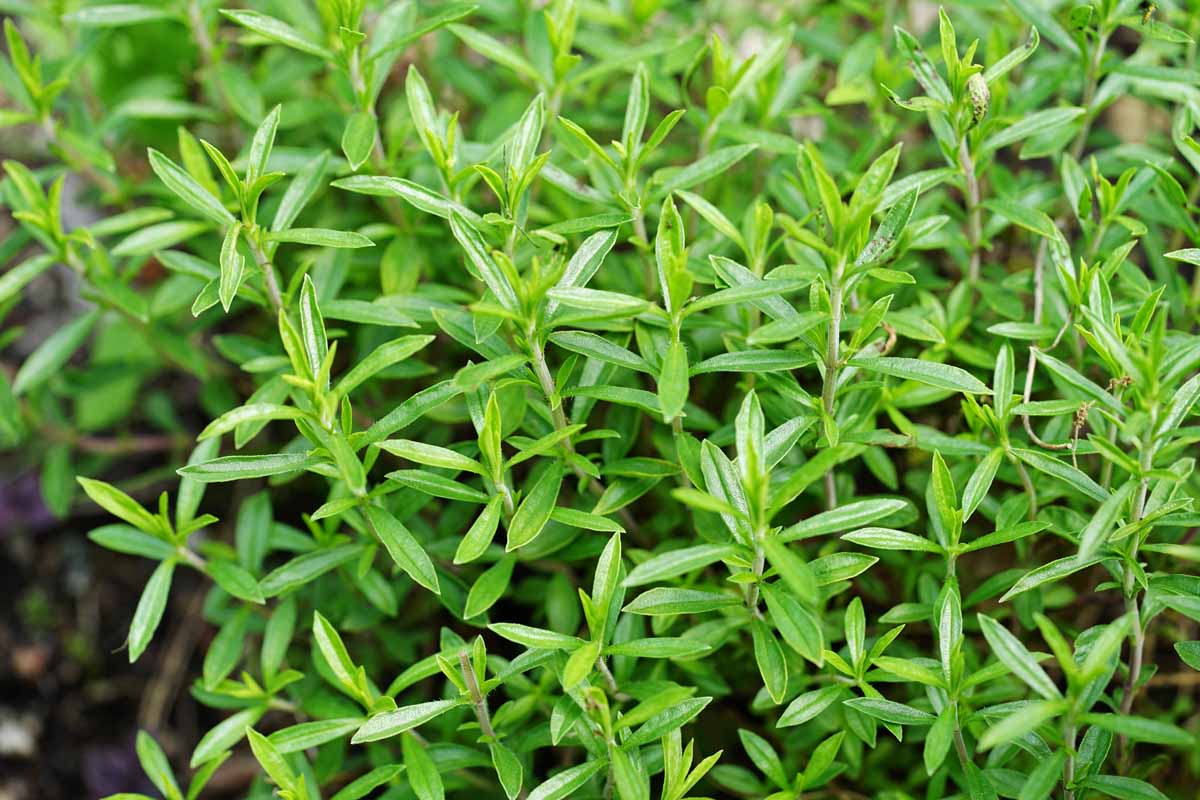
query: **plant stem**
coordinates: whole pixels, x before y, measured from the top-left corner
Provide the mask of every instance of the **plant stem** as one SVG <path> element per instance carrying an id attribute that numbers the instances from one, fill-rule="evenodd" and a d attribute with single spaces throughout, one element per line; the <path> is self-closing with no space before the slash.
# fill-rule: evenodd
<path id="1" fill-rule="evenodd" d="M 527 331 L 528 349 L 534 369 L 547 403 L 550 407 L 552 421 L 555 429 L 560 431 L 566 428 L 569 424 L 562 407 L 554 379 L 550 372 L 545 357 L 544 348 L 532 324 Z M 586 473 L 571 460 L 570 466 L 579 479 L 585 483 L 596 496 L 603 496 L 606 488 L 599 480 Z M 618 512 L 627 529 L 632 533 L 636 533 L 639 528 L 628 509 L 621 508 Z M 561 440 L 561 446 L 568 456 L 573 456 L 576 452 L 573 443 L 568 436 Z"/>
<path id="2" fill-rule="evenodd" d="M 528 332 L 530 356 L 534 366 L 534 370 L 549 406 L 554 426 L 558 431 L 568 427 L 568 422 L 565 416 L 553 377 L 550 373 L 545 357 L 544 350 L 535 330 L 531 329 Z M 568 437 L 562 440 L 562 447 L 570 454 L 574 454 L 574 445 Z"/>
<path id="3" fill-rule="evenodd" d="M 495 731 L 492 725 L 486 699 L 482 693 L 472 664 L 466 650 L 461 650 L 459 656 L 461 670 L 471 698 L 477 720 L 484 735 L 494 741 L 498 741 Z"/>
<path id="4" fill-rule="evenodd" d="M 975 164 L 970 151 L 967 134 L 964 133 L 960 140 L 959 149 L 959 162 L 964 175 L 966 190 L 967 230 L 969 251 L 968 280 L 972 283 L 977 282 L 980 276 L 981 264 L 980 246 L 982 239 L 981 193 L 980 186 L 976 173 Z"/>
<path id="5" fill-rule="evenodd" d="M 642 263 L 644 291 L 647 300 L 654 300 L 657 282 L 655 272 L 655 267 L 651 258 L 647 255 L 646 251 L 639 248 L 639 252 Z M 639 207 L 634 217 L 633 223 L 635 234 L 640 240 L 649 244 L 648 232 L 646 227 L 644 210 Z"/>
<path id="6" fill-rule="evenodd" d="M 761 534 L 756 533 L 755 540 L 753 569 L 756 580 L 751 586 L 747 596 L 746 603 L 748 607 L 757 618 L 761 616 L 758 607 L 760 591 L 760 581 L 765 568 L 765 554 L 761 539 Z"/>
<path id="7" fill-rule="evenodd" d="M 1064 738 L 1064 742 L 1067 752 L 1067 756 L 1063 773 L 1064 795 L 1065 800 L 1074 800 L 1074 791 L 1069 787 L 1074 779 L 1075 768 L 1076 726 L 1072 719 L 1068 725 Z"/>
<path id="8" fill-rule="evenodd" d="M 604 680 L 609 693 L 614 699 L 621 700 L 625 700 L 630 699 L 628 695 L 620 691 L 619 686 L 614 676 L 603 657 L 599 657 L 595 663 L 600 672 Z"/>
<path id="9" fill-rule="evenodd" d="M 1107 42 L 1107 34 L 1100 34 L 1087 67 L 1081 105 L 1085 111 L 1083 125 L 1072 144 L 1070 151 L 1072 158 L 1078 160 L 1082 155 L 1091 126 L 1094 120 L 1091 107 L 1098 84 L 1100 68 Z"/>
<path id="10" fill-rule="evenodd" d="M 838 375 L 838 363 L 840 356 L 840 341 L 842 317 L 843 289 L 841 282 L 844 261 L 839 261 L 831 274 L 830 287 L 830 319 L 827 332 L 825 364 L 822 392 L 822 404 L 824 412 L 829 419 L 833 419 Z M 827 509 L 834 509 L 837 505 L 836 485 L 833 469 L 825 472 L 824 481 Z"/>
<path id="11" fill-rule="evenodd" d="M 283 308 L 282 298 L 280 290 L 272 263 L 258 240 L 253 237 L 248 237 L 254 257 L 263 274 L 268 296 L 274 311 L 277 315 L 282 312 Z"/>
<path id="12" fill-rule="evenodd" d="M 1132 619 L 1132 638 L 1129 670 L 1121 702 L 1121 713 L 1126 716 L 1131 712 L 1140 679 L 1144 657 L 1145 635 L 1141 618 L 1140 599 L 1135 592 L 1136 586 L 1136 577 L 1132 568 L 1127 564 L 1124 571 L 1123 586 L 1126 597 L 1126 608 Z M 1149 478 L 1146 474 L 1152 469 L 1155 451 L 1153 439 L 1157 420 L 1157 408 L 1152 408 L 1150 416 L 1150 421 L 1143 439 L 1141 450 L 1140 470 L 1143 474 L 1131 515 L 1131 524 L 1136 524 L 1144 516 L 1149 486 Z M 1129 561 L 1136 561 L 1141 535 L 1136 533 L 1130 545 Z M 1119 741 L 1123 757 L 1127 756 L 1128 738 L 1122 734 Z"/>

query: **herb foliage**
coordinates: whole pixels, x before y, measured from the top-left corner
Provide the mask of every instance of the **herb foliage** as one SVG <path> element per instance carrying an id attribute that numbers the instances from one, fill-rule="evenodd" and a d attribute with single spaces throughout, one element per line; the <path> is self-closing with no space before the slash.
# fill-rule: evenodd
<path id="1" fill-rule="evenodd" d="M 0 246 L 6 368 L 0 381 L 0 436 L 39 474 L 46 505 L 64 517 L 83 496 L 115 518 L 89 534 L 96 544 L 153 562 L 127 634 L 131 662 L 156 644 L 181 570 L 211 581 L 203 612 L 213 631 L 190 691 L 218 720 L 189 753 L 171 758 L 144 732 L 136 752 L 161 798 L 196 798 L 233 751 L 248 749 L 262 769 L 246 796 L 283 798 L 620 797 L 1126 798 L 1186 797 L 1198 780 L 1193 670 L 1200 669 L 1195 402 L 1200 394 L 1200 145 L 1195 3 L 955 3 L 931 16 L 920 4 L 489 0 L 476 5 L 405 0 L 7 2 L 3 126 L 40 133 L 30 152 L 4 162 L 3 198 L 16 225 Z M 21 358 L 23 296 L 52 274 L 67 275 L 79 299 L 54 331 Z"/>

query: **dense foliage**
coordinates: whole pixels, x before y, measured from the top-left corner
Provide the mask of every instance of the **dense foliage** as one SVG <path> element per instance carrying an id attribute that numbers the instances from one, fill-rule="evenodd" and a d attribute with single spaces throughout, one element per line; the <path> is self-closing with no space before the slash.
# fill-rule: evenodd
<path id="1" fill-rule="evenodd" d="M 146 731 L 136 751 L 163 799 L 194 798 L 234 751 L 249 750 L 262 769 L 238 796 L 287 798 L 600 797 L 1068 798 L 1191 798 L 1200 778 L 1194 669 L 1200 669 L 1194 454 L 1200 359 L 1200 73 L 1195 62 L 1200 10 L 1194 2 L 983 0 L 938 9 L 921 3 L 656 0 L 480 0 L 478 6 L 407 0 L 145 0 L 122 3 L 6 0 L 4 203 L 13 211 L 0 252 L 0 312 L 6 316 L 0 433 L 58 516 L 89 514 L 89 500 L 116 518 L 90 532 L 95 544 L 153 562 L 127 634 L 131 662 L 151 648 L 180 570 L 211 581 L 202 610 L 212 632 L 190 691 L 216 722 L 189 752 L 165 752 Z M 48 332 L 28 310 L 28 293 L 53 280 L 67 293 Z"/>

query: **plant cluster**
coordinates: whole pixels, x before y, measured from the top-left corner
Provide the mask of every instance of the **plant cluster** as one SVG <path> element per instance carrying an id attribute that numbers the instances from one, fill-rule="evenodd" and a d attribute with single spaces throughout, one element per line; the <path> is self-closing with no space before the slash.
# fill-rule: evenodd
<path id="1" fill-rule="evenodd" d="M 248 747 L 262 771 L 240 796 L 294 800 L 476 796 L 519 798 L 1043 798 L 1152 800 L 1193 795 L 1200 773 L 1194 671 L 1200 668 L 1195 400 L 1200 396 L 1200 73 L 1195 62 L 1200 10 L 1194 2 L 1016 0 L 954 4 L 583 0 L 481 0 L 478 6 L 408 0 L 136 0 L 124 3 L 3 0 L 8 57 L 0 71 L 6 136 L 33 134 L 4 165 L 3 199 L 14 219 L 0 248 L 5 367 L 0 376 L 0 433 L 60 517 L 87 513 L 85 498 L 116 518 L 88 534 L 96 544 L 152 562 L 127 635 L 131 662 L 155 645 L 180 570 L 202 574 L 210 634 L 190 692 L 215 722 L 189 753 L 167 753 L 144 731 L 136 753 L 163 799 L 197 798 L 233 751 Z M 65 317 L 40 343 L 23 336 L 26 292 L 56 276 L 72 296 Z"/>

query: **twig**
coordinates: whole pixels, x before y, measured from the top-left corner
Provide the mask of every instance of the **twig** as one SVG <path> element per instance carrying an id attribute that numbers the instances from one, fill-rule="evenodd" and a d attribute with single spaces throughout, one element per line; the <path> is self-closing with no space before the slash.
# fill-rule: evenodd
<path id="1" fill-rule="evenodd" d="M 968 137 L 965 133 L 960 139 L 959 150 L 959 162 L 964 174 L 966 186 L 966 202 L 968 237 L 968 243 L 970 251 L 968 269 L 968 280 L 972 283 L 979 281 L 981 266 L 980 246 L 982 239 L 981 190 L 968 144 Z"/>

